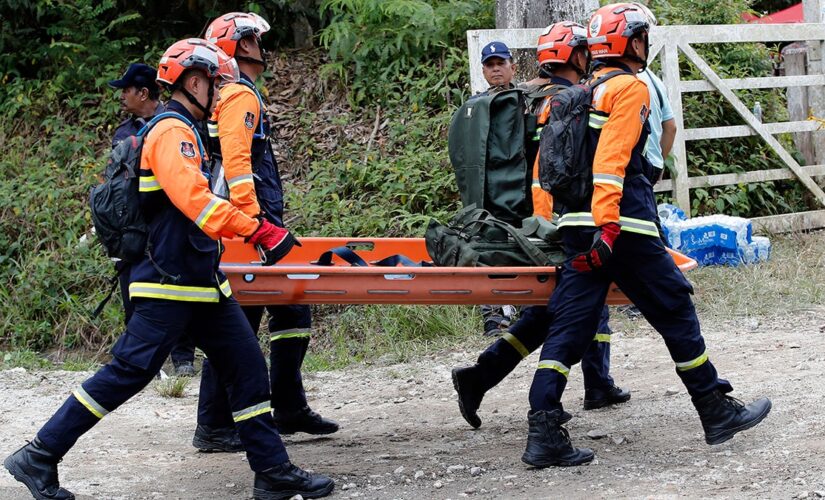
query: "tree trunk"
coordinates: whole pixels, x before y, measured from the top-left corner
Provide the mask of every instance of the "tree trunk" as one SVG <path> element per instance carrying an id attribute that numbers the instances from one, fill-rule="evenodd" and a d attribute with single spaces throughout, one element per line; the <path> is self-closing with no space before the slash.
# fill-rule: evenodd
<path id="1" fill-rule="evenodd" d="M 505 28 L 540 28 L 562 20 L 569 20 L 578 22 L 585 25 L 588 17 L 599 5 L 598 0 L 496 0 L 496 27 L 500 29 Z"/>
<path id="2" fill-rule="evenodd" d="M 599 7 L 599 0 L 496 0 L 496 28 L 500 29 L 513 28 L 543 28 L 556 22 L 568 20 L 578 22 L 586 26 L 591 13 Z M 514 50 L 514 61 L 518 67 L 516 81 L 529 81 L 537 75 L 536 50 Z"/>

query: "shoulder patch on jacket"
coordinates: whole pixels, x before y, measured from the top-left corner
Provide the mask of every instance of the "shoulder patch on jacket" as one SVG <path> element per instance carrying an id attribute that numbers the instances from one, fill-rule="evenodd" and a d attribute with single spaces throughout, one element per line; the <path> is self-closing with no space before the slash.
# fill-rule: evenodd
<path id="1" fill-rule="evenodd" d="M 195 148 L 192 142 L 185 141 L 181 141 L 180 146 L 180 152 L 182 156 L 189 158 L 195 158 Z"/>
<path id="2" fill-rule="evenodd" d="M 643 123 L 644 124 L 647 119 L 649 112 L 649 110 L 647 106 L 643 104 L 640 111 L 640 117 L 641 123 Z"/>
<path id="3" fill-rule="evenodd" d="M 246 128 L 251 129 L 254 127 L 254 121 L 255 115 L 251 112 L 246 112 L 244 119 L 244 123 L 246 127 Z"/>

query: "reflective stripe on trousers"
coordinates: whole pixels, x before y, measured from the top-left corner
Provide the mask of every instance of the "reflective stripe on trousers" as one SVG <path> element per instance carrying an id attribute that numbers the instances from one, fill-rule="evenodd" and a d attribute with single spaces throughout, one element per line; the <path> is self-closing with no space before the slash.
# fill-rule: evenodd
<path id="1" fill-rule="evenodd" d="M 507 332 L 503 334 L 502 339 L 512 346 L 521 356 L 523 358 L 527 357 L 530 353 L 530 352 L 519 339 L 510 333 Z"/>
<path id="2" fill-rule="evenodd" d="M 267 401 L 262 403 L 257 404 L 236 412 L 232 412 L 232 416 L 235 423 L 250 419 L 269 412 L 271 411 L 270 401 Z"/>
<path id="3" fill-rule="evenodd" d="M 110 412 L 91 397 L 82 386 L 81 386 L 72 393 L 75 398 L 94 415 L 99 418 L 102 418 Z"/>
<path id="4" fill-rule="evenodd" d="M 676 362 L 676 367 L 678 371 L 685 371 L 693 369 L 698 367 L 708 361 L 708 355 L 706 350 L 701 355 L 694 359 L 689 361 L 683 362 Z"/>
<path id="5" fill-rule="evenodd" d="M 310 330 L 301 328 L 294 328 L 275 332 L 273 332 L 270 340 L 273 341 L 285 339 L 296 338 L 310 338 Z"/>
<path id="6" fill-rule="evenodd" d="M 537 369 L 549 369 L 554 370 L 562 374 L 565 378 L 568 377 L 570 369 L 569 367 L 558 361 L 554 360 L 540 360 Z"/>
<path id="7" fill-rule="evenodd" d="M 656 237 L 660 236 L 657 226 L 655 222 L 628 217 L 620 216 L 619 223 L 621 227 L 621 231 L 629 232 Z M 560 219 L 558 228 L 569 227 L 596 227 L 592 214 L 589 212 L 572 212 L 563 215 Z"/>

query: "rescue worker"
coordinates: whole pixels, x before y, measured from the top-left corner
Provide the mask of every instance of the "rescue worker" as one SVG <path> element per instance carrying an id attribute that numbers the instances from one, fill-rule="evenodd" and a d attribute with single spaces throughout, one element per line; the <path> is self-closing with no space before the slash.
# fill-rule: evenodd
<path id="1" fill-rule="evenodd" d="M 675 365 L 676 371 L 689 393 L 700 418 L 708 445 L 722 443 L 738 432 L 754 426 L 767 416 L 772 404 L 766 397 L 745 405 L 727 394 L 733 390 L 727 381 L 720 379 L 709 357 L 691 298 L 692 288 L 665 249 L 656 227 L 657 213 L 652 185 L 657 174 L 643 155 L 648 133 L 649 94 L 645 85 L 635 75 L 647 66 L 649 25 L 643 11 L 631 4 L 615 4 L 599 8 L 590 19 L 588 41 L 593 59 L 601 64 L 593 74 L 594 79 L 616 71 L 628 73 L 607 80 L 595 89 L 589 121 L 588 147 L 593 158 L 593 191 L 591 199 L 581 206 L 562 207 L 560 226 L 565 249 L 572 257 L 560 270 L 562 278 L 550 301 L 550 313 L 553 319 L 530 390 L 529 433 L 522 461 L 536 467 L 577 465 L 591 461 L 595 455 L 592 450 L 573 447 L 563 423 L 562 395 L 571 366 L 581 360 L 597 328 L 599 314 L 611 283 L 615 282 L 663 338 Z"/>
<path id="2" fill-rule="evenodd" d="M 119 98 L 121 109 L 130 115 L 117 126 L 112 142 L 112 149 L 125 139 L 136 134 L 152 117 L 166 110 L 160 99 L 160 88 L 156 81 L 156 70 L 150 66 L 143 63 L 131 63 L 120 79 L 109 81 L 108 86 L 121 90 Z M 194 359 L 194 344 L 188 336 L 184 336 L 171 352 L 171 358 L 176 376 L 195 376 Z M 125 321 L 127 325 L 134 308 L 129 299 L 128 288 L 128 278 L 129 272 L 125 268 L 129 264 L 119 261 L 116 265 L 119 281 Z"/>
<path id="3" fill-rule="evenodd" d="M 472 427 L 477 428 L 482 424 L 477 412 L 485 393 L 503 380 L 520 362 L 544 342 L 552 317 L 545 306 L 533 306 L 525 309 L 518 321 L 498 340 L 492 344 L 479 356 L 476 365 L 452 370 L 453 383 L 458 395 L 460 413 Z M 560 92 L 578 82 L 588 73 L 590 62 L 585 28 L 577 23 L 563 21 L 549 26 L 538 40 L 537 55 L 541 78 L 531 81 L 530 95 L 546 95 L 534 101 L 530 112 L 537 115 L 539 127 L 544 126 L 549 119 L 553 97 Z M 611 331 L 608 325 L 608 308 L 603 306 L 599 328 L 582 360 L 585 390 L 584 409 L 590 410 L 628 401 L 631 396 L 629 392 L 616 386 L 609 372 Z M 533 166 L 532 193 L 534 215 L 549 221 L 553 219 L 553 200 L 549 193 L 541 189 L 538 178 L 539 158 L 537 157 Z M 533 140 L 538 140 L 541 131 L 540 127 Z M 573 416 L 565 413 L 565 422 Z"/>
<path id="4" fill-rule="evenodd" d="M 222 87 L 221 100 L 208 124 L 213 151 L 221 157 L 232 204 L 251 217 L 261 217 L 282 228 L 284 205 L 281 179 L 270 142 L 271 129 L 264 102 L 254 83 L 266 69 L 265 53 L 261 45 L 261 36 L 270 30 L 269 24 L 255 13 L 227 13 L 214 20 L 207 29 L 205 36 L 236 60 L 240 69 L 240 81 Z M 277 427 L 282 434 L 301 432 L 320 435 L 335 433 L 339 427 L 337 423 L 322 416 L 310 409 L 303 386 L 301 368 L 309 344 L 311 328 L 311 311 L 308 305 L 266 306 L 270 316 L 270 375 L 273 412 Z M 253 331 L 258 332 L 264 310 L 263 305 L 242 308 Z M 198 415 L 215 414 L 220 401 L 201 400 L 212 408 L 202 408 Z M 202 385 L 216 385 L 214 377 L 202 377 Z"/>
<path id="5" fill-rule="evenodd" d="M 3 465 L 39 499 L 74 499 L 74 495 L 59 485 L 57 464 L 83 434 L 149 384 L 175 343 L 186 332 L 194 332 L 196 343 L 206 354 L 227 385 L 233 416 L 247 453 L 248 462 L 255 474 L 253 493 L 255 499 L 288 498 L 296 494 L 311 499 L 327 495 L 335 487 L 331 478 L 306 472 L 291 463 L 269 412 L 269 392 L 265 362 L 255 334 L 251 331 L 219 266 L 222 236 L 239 235 L 264 249 L 274 262 L 285 255 L 296 241 L 287 230 L 248 216 L 210 191 L 205 171 L 201 142 L 191 123 L 209 115 L 218 100 L 217 89 L 222 80 L 237 80 L 237 65 L 216 46 L 202 39 L 179 40 L 163 53 L 156 78 L 173 93 L 167 111 L 179 114 L 159 121 L 146 135 L 141 155 L 139 198 L 150 227 L 146 256 L 130 269 L 130 295 L 136 307 L 125 332 L 112 349 L 113 359 L 77 389 L 40 430 L 34 439 L 6 459 Z"/>

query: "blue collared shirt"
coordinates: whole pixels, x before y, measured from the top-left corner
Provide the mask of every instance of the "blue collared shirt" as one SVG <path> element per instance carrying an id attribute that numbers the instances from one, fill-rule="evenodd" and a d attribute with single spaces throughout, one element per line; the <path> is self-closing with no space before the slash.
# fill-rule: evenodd
<path id="1" fill-rule="evenodd" d="M 119 124 L 114 133 L 112 140 L 112 148 L 116 147 L 121 142 L 127 138 L 136 134 L 152 117 L 145 118 L 131 115 Z M 165 111 L 166 109 L 163 103 L 159 102 L 152 116 L 154 116 Z"/>

